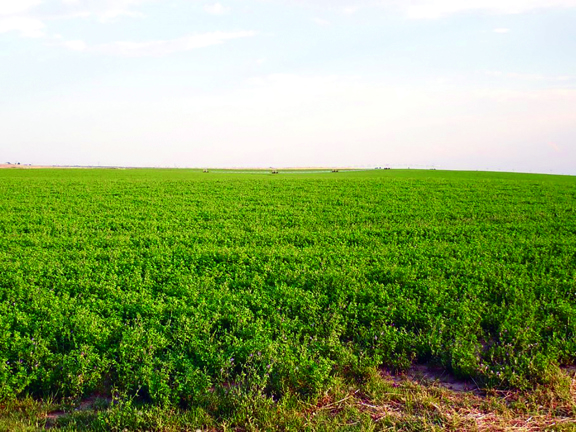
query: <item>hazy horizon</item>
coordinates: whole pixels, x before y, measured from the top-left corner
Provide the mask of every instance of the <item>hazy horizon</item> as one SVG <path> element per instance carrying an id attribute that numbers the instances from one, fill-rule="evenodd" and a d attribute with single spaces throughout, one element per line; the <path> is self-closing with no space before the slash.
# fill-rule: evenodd
<path id="1" fill-rule="evenodd" d="M 576 57 L 576 0 L 486 1 L 423 0 L 408 3 L 395 0 L 363 1 L 233 0 L 211 1 L 189 0 L 0 0 L 0 35 L 2 66 L 0 73 L 0 162 L 42 165 L 209 168 L 320 167 L 381 167 L 550 173 L 576 175 Z"/>

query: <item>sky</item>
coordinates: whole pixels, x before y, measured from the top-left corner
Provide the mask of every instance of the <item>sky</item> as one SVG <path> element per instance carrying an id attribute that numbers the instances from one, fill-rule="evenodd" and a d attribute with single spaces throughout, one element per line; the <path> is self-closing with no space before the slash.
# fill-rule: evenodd
<path id="1" fill-rule="evenodd" d="M 79 0 L 0 0 L 0 162 L 45 165 L 74 165 L 180 167 L 397 167 L 534 172 L 576 175 L 576 0 Z"/>

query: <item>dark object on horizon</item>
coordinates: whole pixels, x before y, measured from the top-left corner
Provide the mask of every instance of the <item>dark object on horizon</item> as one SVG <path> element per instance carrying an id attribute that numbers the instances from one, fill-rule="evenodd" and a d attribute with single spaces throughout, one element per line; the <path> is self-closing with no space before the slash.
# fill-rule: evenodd
<path id="1" fill-rule="evenodd" d="M 279 171 L 277 170 L 272 170 L 272 172 L 270 173 L 275 174 L 279 174 Z"/>
<path id="2" fill-rule="evenodd" d="M 338 173 L 339 171 L 339 169 L 332 169 L 332 173 Z"/>
<path id="3" fill-rule="evenodd" d="M 203 171 L 204 173 L 208 173 L 210 171 L 208 169 L 204 169 Z"/>

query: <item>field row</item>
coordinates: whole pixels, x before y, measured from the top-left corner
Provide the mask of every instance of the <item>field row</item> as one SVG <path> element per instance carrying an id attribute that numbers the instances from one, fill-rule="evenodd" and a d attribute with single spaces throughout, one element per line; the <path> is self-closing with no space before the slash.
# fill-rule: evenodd
<path id="1" fill-rule="evenodd" d="M 437 364 L 483 385 L 526 388 L 544 380 L 555 367 L 575 363 L 576 348 L 576 179 L 561 177 L 405 171 L 386 171 L 268 176 L 177 171 L 36 170 L 0 172 L 0 397 L 31 395 L 81 398 L 94 392 L 109 394 L 113 388 L 161 404 L 197 405 L 208 392 L 233 387 L 246 392 L 261 392 L 278 397 L 290 390 L 309 396 L 327 387 L 334 376 L 360 376 L 373 365 L 403 370 L 416 361 Z"/>

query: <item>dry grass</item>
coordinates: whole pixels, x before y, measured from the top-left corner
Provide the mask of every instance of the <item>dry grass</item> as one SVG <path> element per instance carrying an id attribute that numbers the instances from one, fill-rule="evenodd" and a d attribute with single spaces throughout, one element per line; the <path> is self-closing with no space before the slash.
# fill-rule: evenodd
<path id="1" fill-rule="evenodd" d="M 311 431 L 386 431 L 511 431 L 576 431 L 576 370 L 565 370 L 550 378 L 550 382 L 530 392 L 470 389 L 470 383 L 459 381 L 444 372 L 418 367 L 403 375 L 392 375 L 386 371 L 376 371 L 362 383 L 352 383 L 342 380 L 318 398 L 306 402 L 294 397 L 287 397 L 279 403 L 260 399 L 236 407 L 235 412 L 226 418 L 220 418 L 206 411 L 200 416 L 189 416 L 184 412 L 134 406 L 130 415 L 109 405 L 111 419 L 123 418 L 115 430 L 148 430 L 171 431 L 191 430 L 214 431 L 258 431 L 262 430 Z M 12 404 L 0 408 L 0 430 L 21 431 L 41 430 L 49 427 L 55 430 L 102 430 L 102 421 L 94 418 L 96 412 L 106 413 L 94 400 L 88 399 L 66 414 L 56 405 L 47 406 L 30 400 L 23 401 L 20 406 Z M 143 412 L 149 419 L 144 423 L 135 421 Z"/>
<path id="2" fill-rule="evenodd" d="M 334 419 L 347 410 L 368 414 L 373 424 L 373 428 L 365 424 L 361 430 L 441 430 L 464 431 L 534 431 L 551 430 L 576 431 L 576 373 L 569 376 L 561 374 L 551 380 L 550 384 L 529 393 L 495 390 L 483 392 L 478 389 L 460 390 L 467 387 L 468 383 L 456 381 L 452 376 L 445 380 L 431 379 L 431 373 L 422 374 L 418 371 L 395 377 L 384 371 L 381 376 L 381 380 L 373 380 L 367 392 L 356 390 L 336 400 L 327 395 L 320 399 L 315 407 L 307 411 L 306 428 L 317 424 L 314 419 L 323 413 L 329 412 Z"/>

